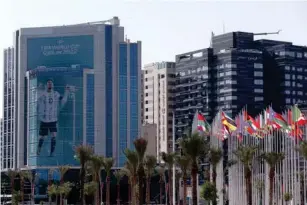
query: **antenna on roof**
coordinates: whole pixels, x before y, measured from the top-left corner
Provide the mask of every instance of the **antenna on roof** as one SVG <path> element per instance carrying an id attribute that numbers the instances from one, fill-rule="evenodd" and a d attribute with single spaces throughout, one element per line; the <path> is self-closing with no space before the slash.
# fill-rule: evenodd
<path id="1" fill-rule="evenodd" d="M 211 31 L 211 37 L 210 44 L 210 48 L 212 48 L 213 42 L 214 33 Z"/>

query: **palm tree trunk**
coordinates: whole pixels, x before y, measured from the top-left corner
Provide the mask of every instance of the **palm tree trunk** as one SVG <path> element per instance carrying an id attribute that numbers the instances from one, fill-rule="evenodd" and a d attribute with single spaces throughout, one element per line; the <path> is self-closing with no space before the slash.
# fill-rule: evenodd
<path id="1" fill-rule="evenodd" d="M 139 170 L 138 173 L 139 173 L 138 176 L 138 191 L 139 199 L 138 201 L 139 205 L 142 205 L 143 203 L 143 175 L 144 177 L 143 172 L 144 174 L 143 170 Z"/>
<path id="2" fill-rule="evenodd" d="M 85 163 L 83 162 L 81 163 L 80 176 L 80 205 L 84 205 L 85 204 L 84 201 L 84 188 L 85 172 Z"/>
<path id="3" fill-rule="evenodd" d="M 117 205 L 120 205 L 120 185 L 118 182 L 117 187 Z"/>
<path id="4" fill-rule="evenodd" d="M 160 194 L 159 192 L 160 198 L 160 204 L 162 204 L 163 198 L 162 199 L 163 185 L 163 177 L 164 176 L 160 175 Z"/>
<path id="5" fill-rule="evenodd" d="M 216 170 L 216 166 L 213 166 L 212 169 L 212 178 L 213 184 L 216 190 L 217 187 L 216 186 L 216 179 L 217 175 Z M 213 199 L 212 203 L 213 205 L 217 205 L 217 199 L 215 199 L 217 198 Z"/>
<path id="6" fill-rule="evenodd" d="M 20 186 L 21 192 L 21 201 L 23 205 L 24 203 L 24 180 L 22 179 L 20 179 L 20 184 L 21 188 Z"/>
<path id="7" fill-rule="evenodd" d="M 110 205 L 110 178 L 108 175 L 106 181 L 107 181 L 106 196 L 106 205 Z"/>
<path id="8" fill-rule="evenodd" d="M 128 182 L 128 202 L 130 205 L 131 201 L 131 193 L 132 195 L 131 190 L 131 182 Z M 129 179 L 128 178 L 128 180 L 129 180 Z"/>
<path id="9" fill-rule="evenodd" d="M 198 184 L 197 179 L 197 174 L 198 170 L 197 168 L 197 164 L 195 161 L 192 166 L 191 174 L 192 176 L 192 205 L 198 205 L 197 192 L 197 188 Z"/>
<path id="10" fill-rule="evenodd" d="M 187 178 L 185 175 L 183 178 L 183 205 L 186 205 L 187 191 Z"/>
<path id="11" fill-rule="evenodd" d="M 150 177 L 147 177 L 146 182 L 146 204 L 150 204 Z"/>
<path id="12" fill-rule="evenodd" d="M 169 184 L 168 182 L 169 186 L 169 191 L 168 189 L 169 193 L 169 204 L 172 205 L 173 205 L 173 186 L 172 179 L 173 181 L 172 176 L 172 169 L 173 168 L 169 167 L 169 172 L 168 170 L 169 176 Z"/>
<path id="13" fill-rule="evenodd" d="M 270 168 L 269 175 L 269 205 L 273 205 L 273 191 L 274 181 L 274 177 L 275 173 L 274 168 Z"/>
<path id="14" fill-rule="evenodd" d="M 251 171 L 249 168 L 245 168 L 244 173 L 245 173 L 245 177 L 246 193 L 247 205 L 252 205 L 252 193 L 251 191 L 252 187 L 251 176 L 252 178 Z"/>

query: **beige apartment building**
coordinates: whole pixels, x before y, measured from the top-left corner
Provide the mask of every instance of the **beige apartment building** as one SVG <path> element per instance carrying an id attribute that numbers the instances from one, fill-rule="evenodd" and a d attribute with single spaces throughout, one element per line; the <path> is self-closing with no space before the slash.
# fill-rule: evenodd
<path id="1" fill-rule="evenodd" d="M 144 123 L 156 125 L 156 144 L 158 160 L 159 160 L 159 152 L 168 152 L 172 150 L 172 133 L 173 131 L 172 126 L 173 122 L 172 119 L 174 102 L 173 104 L 174 93 L 173 90 L 175 83 L 175 62 L 159 62 L 145 65 L 143 71 L 143 86 L 144 91 L 143 96 L 143 111 Z"/>

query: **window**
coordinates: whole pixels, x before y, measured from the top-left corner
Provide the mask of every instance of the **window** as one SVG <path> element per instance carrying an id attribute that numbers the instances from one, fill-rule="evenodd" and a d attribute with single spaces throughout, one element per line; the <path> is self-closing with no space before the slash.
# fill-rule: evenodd
<path id="1" fill-rule="evenodd" d="M 259 71 L 255 71 L 254 74 L 254 76 L 261 77 L 263 76 L 263 72 Z"/>
<path id="2" fill-rule="evenodd" d="M 290 78 L 290 74 L 285 74 L 285 79 L 289 80 Z"/>
<path id="3" fill-rule="evenodd" d="M 292 87 L 295 87 L 296 85 L 296 83 L 294 82 L 292 82 Z"/>
<path id="4" fill-rule="evenodd" d="M 258 80 L 254 80 L 254 84 L 257 85 L 263 85 L 263 80 L 257 79 Z"/>
<path id="5" fill-rule="evenodd" d="M 302 56 L 302 53 L 298 52 L 297 55 L 298 58 L 302 58 L 303 54 Z"/>
<path id="6" fill-rule="evenodd" d="M 296 93 L 296 91 L 292 91 L 292 95 L 295 95 Z"/>
<path id="7" fill-rule="evenodd" d="M 285 81 L 285 86 L 290 86 L 291 85 L 290 81 Z"/>
<path id="8" fill-rule="evenodd" d="M 294 75 L 292 75 L 292 80 L 295 80 L 296 78 L 296 76 Z"/>
<path id="9" fill-rule="evenodd" d="M 220 101 L 224 101 L 225 98 L 224 97 L 220 97 L 219 99 Z"/>
<path id="10" fill-rule="evenodd" d="M 224 73 L 222 71 L 220 74 L 219 72 L 219 77 L 223 77 L 224 75 Z"/>
<path id="11" fill-rule="evenodd" d="M 237 100 L 237 96 L 227 96 L 226 95 L 225 100 Z"/>
<path id="12" fill-rule="evenodd" d="M 297 87 L 299 87 L 300 88 L 304 86 L 300 83 L 297 83 Z"/>
<path id="13" fill-rule="evenodd" d="M 285 70 L 290 70 L 290 66 L 285 66 Z"/>
<path id="14" fill-rule="evenodd" d="M 254 98 L 256 102 L 259 101 L 263 101 L 263 97 L 256 97 Z"/>
<path id="15" fill-rule="evenodd" d="M 219 85 L 224 85 L 224 81 L 219 81 Z"/>
<path id="16" fill-rule="evenodd" d="M 286 103 L 289 104 L 291 103 L 291 99 L 290 98 L 286 98 Z"/>
<path id="17" fill-rule="evenodd" d="M 288 56 L 295 57 L 295 52 L 291 51 L 286 51 L 285 55 L 286 54 Z"/>
<path id="18" fill-rule="evenodd" d="M 263 89 L 254 89 L 254 92 L 257 93 L 263 93 Z"/>
<path id="19" fill-rule="evenodd" d="M 235 80 L 231 80 L 227 79 L 226 81 L 225 79 L 225 84 L 237 84 L 237 81 Z"/>
<path id="20" fill-rule="evenodd" d="M 302 96 L 303 94 L 303 92 L 302 91 L 298 91 L 297 94 L 298 95 Z"/>
<path id="21" fill-rule="evenodd" d="M 292 71 L 295 71 L 296 69 L 296 67 L 294 66 L 292 66 Z"/>
<path id="22" fill-rule="evenodd" d="M 307 52 L 304 52 L 304 57 L 307 58 Z"/>
<path id="23" fill-rule="evenodd" d="M 259 63 L 254 63 L 254 68 L 261 68 L 262 69 L 263 68 L 263 64 Z"/>
<path id="24" fill-rule="evenodd" d="M 301 67 L 297 68 L 298 73 L 299 72 L 302 72 L 304 70 L 302 69 L 304 68 Z"/>
<path id="25" fill-rule="evenodd" d="M 285 90 L 285 94 L 290 94 L 291 93 L 290 90 Z"/>
<path id="26" fill-rule="evenodd" d="M 234 75 L 238 74 L 237 73 L 236 71 L 227 71 L 226 73 L 225 71 L 225 76 Z"/>

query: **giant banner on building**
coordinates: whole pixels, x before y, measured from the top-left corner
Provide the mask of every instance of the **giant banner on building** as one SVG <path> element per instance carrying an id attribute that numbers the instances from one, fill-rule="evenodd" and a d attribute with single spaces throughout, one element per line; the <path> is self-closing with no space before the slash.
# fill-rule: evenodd
<path id="1" fill-rule="evenodd" d="M 93 81 L 87 82 L 89 76 L 86 71 L 93 68 L 93 49 L 93 42 L 90 36 L 79 36 L 75 37 L 71 37 L 28 39 L 28 80 L 26 92 L 28 101 L 27 112 L 27 144 L 28 166 L 52 166 L 68 164 L 71 165 L 79 164 L 74 158 L 74 147 L 83 143 L 87 131 L 93 133 L 93 127 L 85 129 L 85 122 L 93 122 L 94 117 L 93 113 L 86 113 L 87 110 L 93 110 L 94 97 L 93 92 L 94 87 Z M 87 106 L 86 101 L 91 102 Z M 92 94 L 90 97 L 88 93 Z"/>

